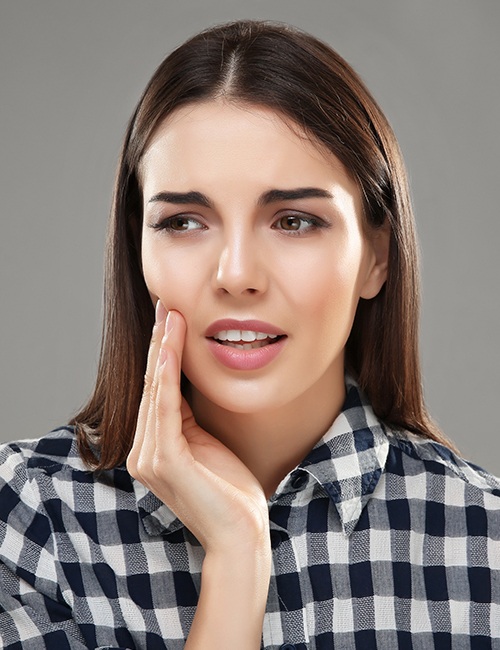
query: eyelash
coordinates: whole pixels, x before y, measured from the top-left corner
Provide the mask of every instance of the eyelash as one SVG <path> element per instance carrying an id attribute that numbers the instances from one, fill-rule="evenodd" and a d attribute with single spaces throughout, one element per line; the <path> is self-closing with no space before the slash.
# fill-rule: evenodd
<path id="1" fill-rule="evenodd" d="M 151 227 L 156 230 L 166 231 L 170 234 L 178 235 L 188 231 L 178 230 L 172 227 L 175 221 L 194 222 L 201 226 L 191 230 L 203 230 L 207 228 L 203 224 L 193 217 L 187 216 L 189 215 L 178 214 L 161 220 L 157 223 L 151 224 Z"/>
<path id="2" fill-rule="evenodd" d="M 301 236 L 312 231 L 322 229 L 329 228 L 330 224 L 316 217 L 292 213 L 281 216 L 273 222 L 271 228 L 275 230 L 280 230 L 288 236 Z M 182 235 L 191 232 L 206 230 L 207 228 L 197 219 L 188 215 L 179 214 L 171 216 L 151 225 L 153 229 L 166 232 L 174 236 Z M 296 219 L 308 225 L 307 229 L 293 230 L 280 229 L 275 225 L 285 219 Z M 186 230 L 179 230 L 173 227 L 175 221 L 184 223 L 191 222 L 198 224 L 198 227 Z"/>
<path id="3" fill-rule="evenodd" d="M 283 215 L 276 220 L 271 227 L 277 231 L 276 224 L 287 219 L 296 219 L 304 223 L 308 224 L 308 227 L 302 230 L 291 230 L 281 229 L 289 236 L 302 236 L 309 232 L 330 227 L 330 224 L 316 217 L 303 215 L 303 214 L 292 214 Z"/>

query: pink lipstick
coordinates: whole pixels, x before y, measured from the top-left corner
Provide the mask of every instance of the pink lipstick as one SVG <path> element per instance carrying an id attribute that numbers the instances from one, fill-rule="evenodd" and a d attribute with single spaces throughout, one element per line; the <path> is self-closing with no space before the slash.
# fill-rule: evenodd
<path id="1" fill-rule="evenodd" d="M 256 320 L 247 320 L 241 321 L 233 319 L 223 319 L 215 322 L 210 325 L 205 334 L 211 352 L 216 359 L 225 366 L 234 370 L 257 370 L 265 366 L 275 359 L 284 347 L 287 337 L 284 332 L 272 324 Z"/>

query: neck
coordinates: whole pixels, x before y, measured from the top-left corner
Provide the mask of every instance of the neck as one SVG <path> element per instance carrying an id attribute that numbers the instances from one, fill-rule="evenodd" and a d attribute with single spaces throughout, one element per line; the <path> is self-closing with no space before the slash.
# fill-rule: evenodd
<path id="1" fill-rule="evenodd" d="M 276 409 L 249 413 L 243 413 L 228 411 L 209 401 L 192 386 L 190 401 L 197 423 L 232 450 L 258 479 L 262 486 L 267 497 L 271 496 L 282 479 L 301 462 L 308 453 L 326 432 L 341 410 L 345 397 L 344 375 L 334 383 L 320 387 L 316 386 L 295 402 L 289 403 Z"/>

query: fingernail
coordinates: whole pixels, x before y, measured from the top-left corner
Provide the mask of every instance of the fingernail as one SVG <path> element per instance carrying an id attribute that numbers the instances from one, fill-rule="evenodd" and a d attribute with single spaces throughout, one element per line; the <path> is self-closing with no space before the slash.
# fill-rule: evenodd
<path id="1" fill-rule="evenodd" d="M 165 318 L 167 314 L 167 311 L 164 306 L 160 300 L 158 300 L 156 304 L 155 313 L 155 324 L 158 324 L 157 325 L 162 322 Z"/>
<path id="2" fill-rule="evenodd" d="M 172 316 L 172 312 L 170 310 L 167 315 L 166 323 L 165 328 L 165 337 L 168 337 L 174 326 L 174 320 Z"/>

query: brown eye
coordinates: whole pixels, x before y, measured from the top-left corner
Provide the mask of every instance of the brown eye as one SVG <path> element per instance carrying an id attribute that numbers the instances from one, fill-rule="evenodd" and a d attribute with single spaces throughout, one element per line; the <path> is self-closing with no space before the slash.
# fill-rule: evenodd
<path id="1" fill-rule="evenodd" d="M 169 228 L 176 231 L 184 231 L 189 229 L 190 225 L 189 220 L 184 217 L 174 217 L 169 220 Z"/>
<path id="2" fill-rule="evenodd" d="M 206 229 L 206 227 L 195 218 L 187 215 L 175 215 L 150 226 L 157 230 L 169 232 L 173 235 Z"/>
<path id="3" fill-rule="evenodd" d="M 280 218 L 279 222 L 279 226 L 284 230 L 291 231 L 296 231 L 300 230 L 302 223 L 305 220 L 297 216 L 288 215 Z"/>
<path id="4" fill-rule="evenodd" d="M 318 217 L 310 215 L 292 214 L 280 216 L 272 225 L 272 228 L 288 235 L 295 236 L 299 236 L 311 234 L 322 229 L 329 228 L 331 224 Z"/>

